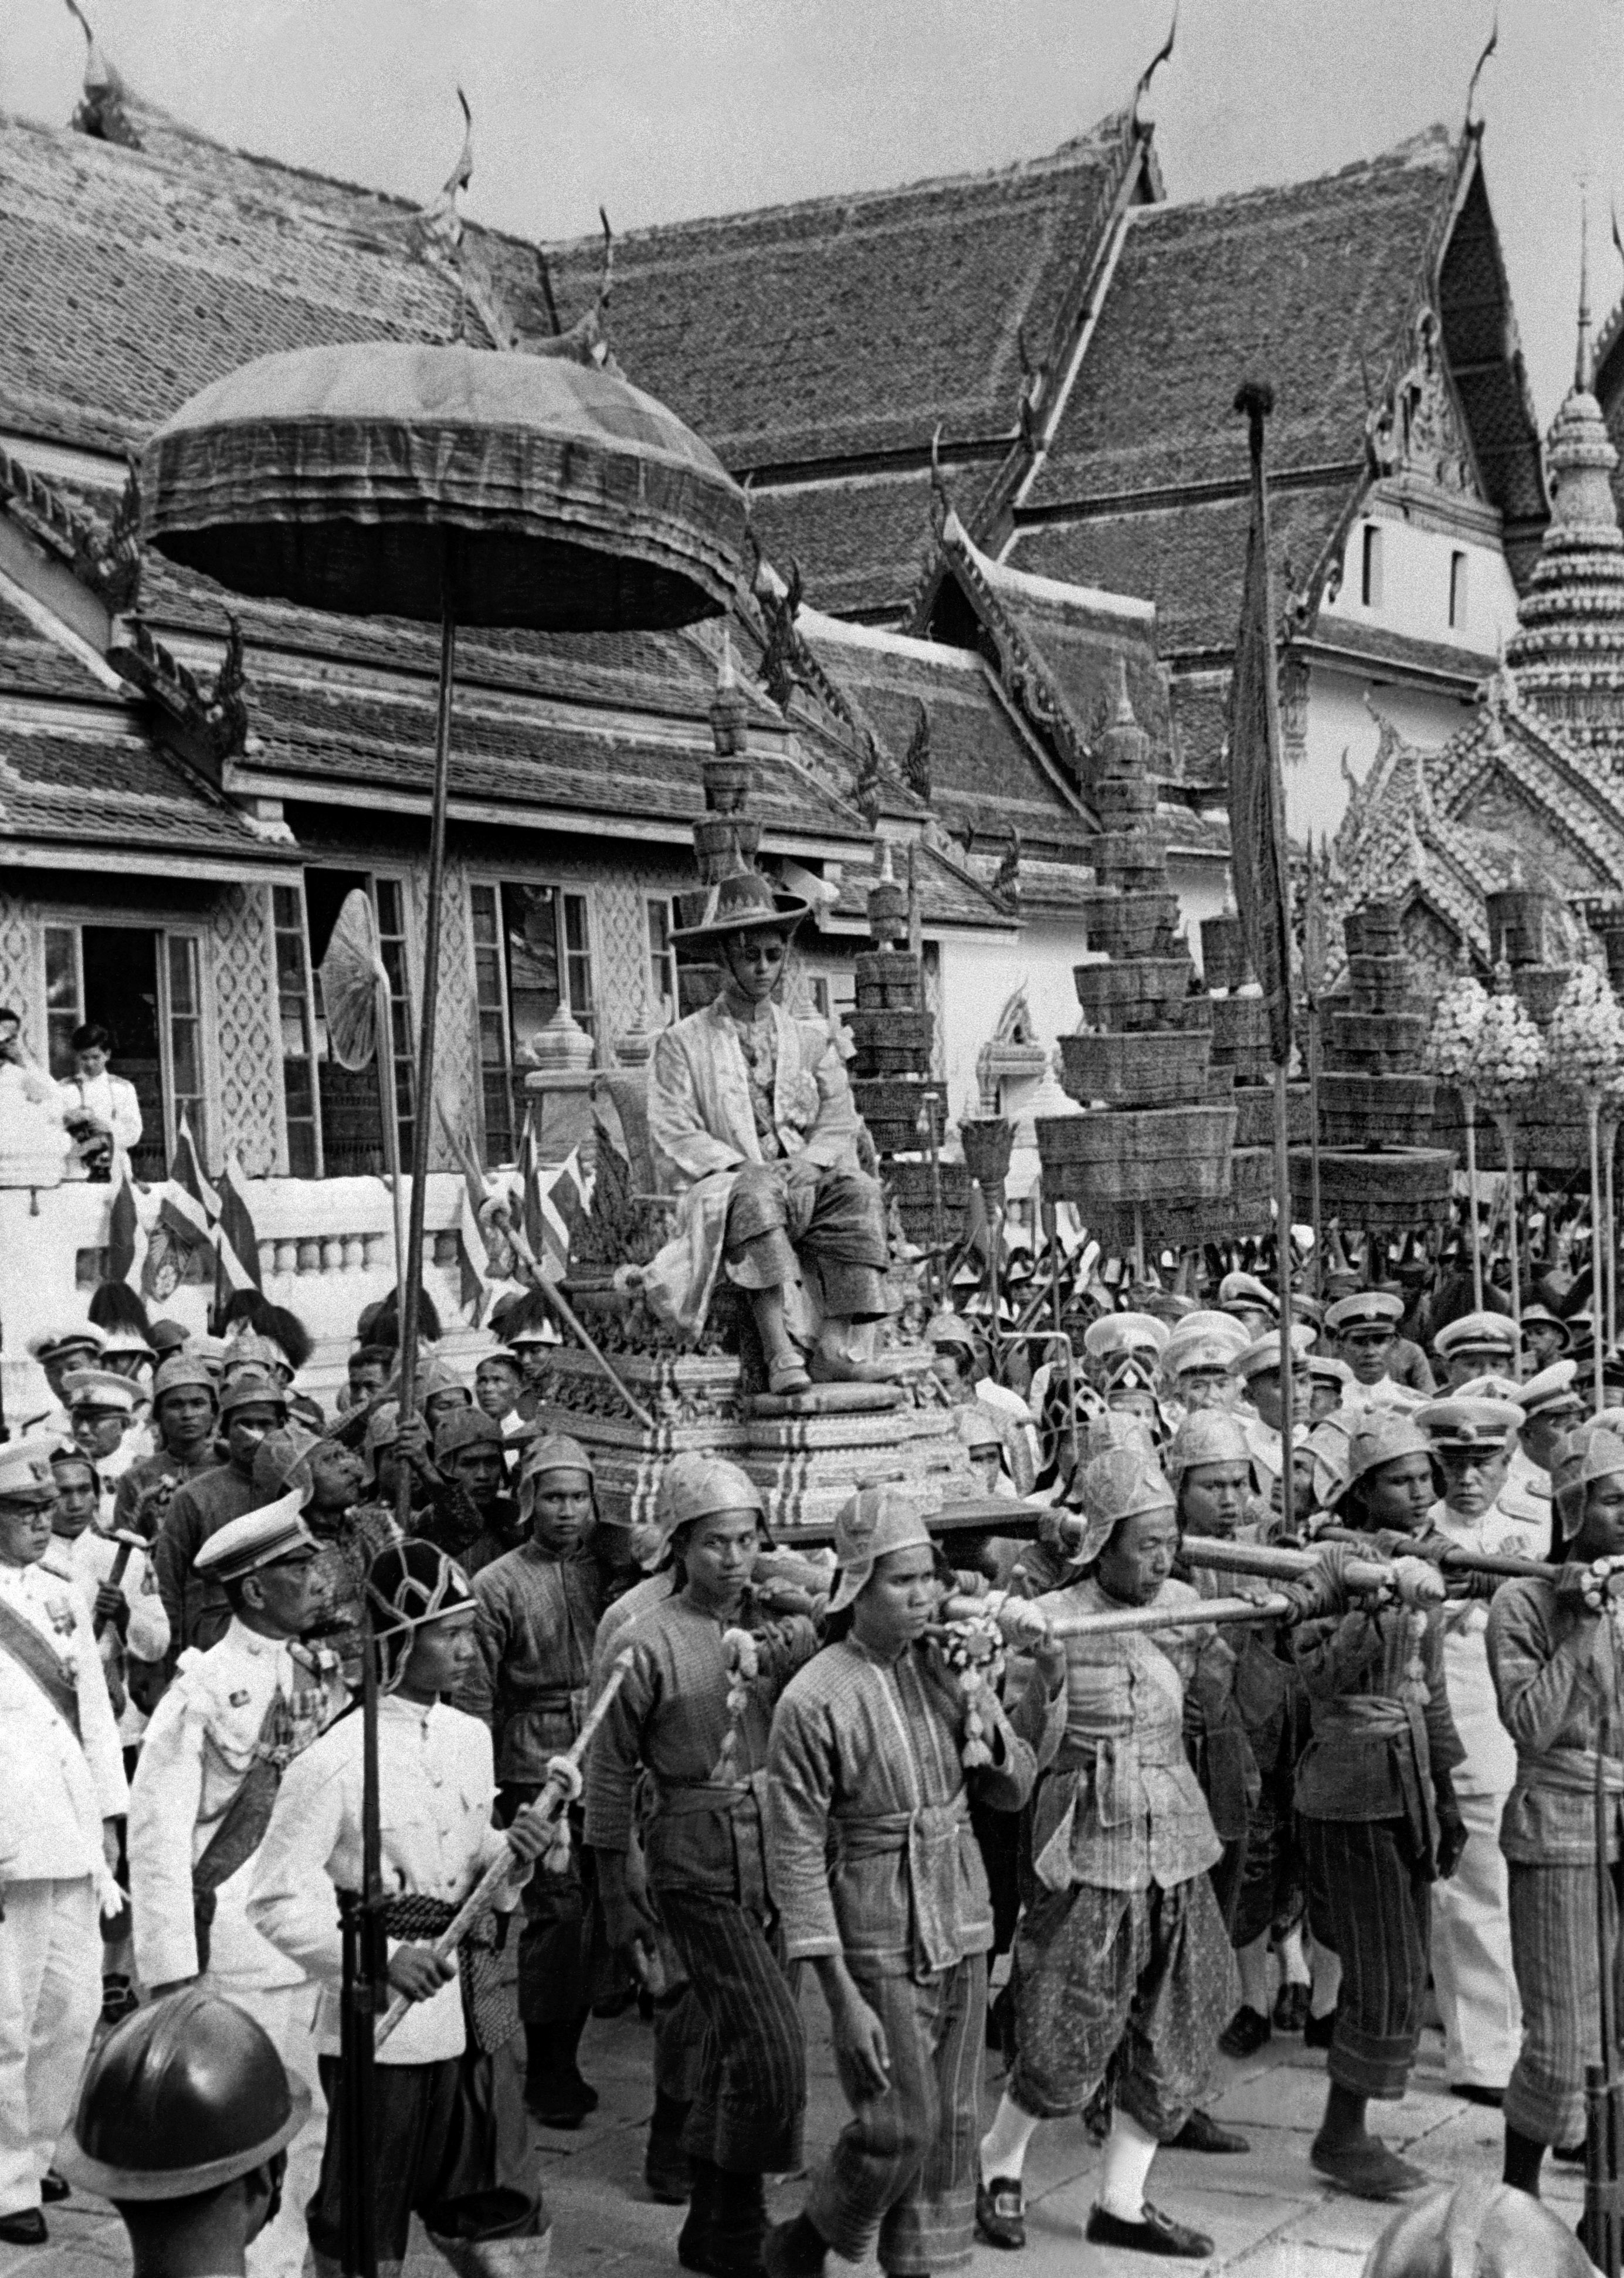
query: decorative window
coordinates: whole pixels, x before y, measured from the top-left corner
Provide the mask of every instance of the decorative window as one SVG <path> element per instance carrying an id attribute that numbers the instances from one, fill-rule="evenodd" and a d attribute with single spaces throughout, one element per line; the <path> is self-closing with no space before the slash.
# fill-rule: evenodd
<path id="1" fill-rule="evenodd" d="M 1374 609 L 1381 608 L 1383 597 L 1383 554 L 1382 532 L 1376 524 L 1368 524 L 1363 526 L 1361 539 L 1361 596 L 1363 606 Z"/>
<path id="2" fill-rule="evenodd" d="M 1451 629 L 1464 629 L 1467 619 L 1468 600 L 1468 554 L 1462 550 L 1453 550 L 1451 554 L 1448 604 L 1448 622 Z"/>
<path id="3" fill-rule="evenodd" d="M 595 993 L 587 897 L 553 885 L 489 880 L 469 883 L 469 915 L 474 947 L 480 1063 L 486 1162 L 492 1166 L 514 1160 L 523 1115 L 522 1074 L 530 1039 L 564 1006 L 588 1034 L 595 1032 Z"/>
<path id="4" fill-rule="evenodd" d="M 288 1172 L 291 1176 L 317 1178 L 324 1174 L 323 1138 L 317 1086 L 318 1048 L 316 1010 L 303 898 L 299 888 L 275 885 L 272 900 Z"/>
<path id="5" fill-rule="evenodd" d="M 383 1089 L 377 1060 L 358 1070 L 344 1069 L 330 1054 L 319 969 L 344 900 L 352 891 L 365 891 L 372 903 L 380 957 L 389 981 L 390 1014 L 387 1050 L 393 1075 L 398 1144 L 401 1164 L 409 1164 L 412 1150 L 415 1061 L 406 932 L 406 893 L 400 877 L 312 866 L 305 870 L 304 959 L 309 980 L 310 1032 L 316 1082 L 301 1096 L 309 1108 L 308 1158 L 317 1166 L 312 1176 L 382 1175 L 387 1169 Z M 282 917 L 294 914 L 287 903 L 278 915 L 278 985 L 283 1005 L 285 1067 L 290 1044 L 300 1041 L 298 1029 L 287 1027 L 298 966 L 293 940 L 284 949 Z M 289 1093 L 289 1165 L 294 1150 L 294 1092 Z"/>
<path id="6" fill-rule="evenodd" d="M 675 952 L 672 943 L 674 916 L 671 900 L 662 898 L 649 898 L 646 903 L 649 950 L 649 982 L 648 1007 L 651 1019 L 663 1025 L 677 1020 L 680 1010 Z"/>
<path id="7" fill-rule="evenodd" d="M 113 923 L 57 923 L 44 926 L 48 1067 L 60 1082 L 74 1075 L 73 1031 L 86 1021 L 109 1031 L 112 1071 L 133 1085 L 144 1128 L 130 1160 L 138 1179 L 164 1178 L 184 1113 L 205 1161 L 210 1143 L 202 1031 L 200 941 L 194 932 Z"/>

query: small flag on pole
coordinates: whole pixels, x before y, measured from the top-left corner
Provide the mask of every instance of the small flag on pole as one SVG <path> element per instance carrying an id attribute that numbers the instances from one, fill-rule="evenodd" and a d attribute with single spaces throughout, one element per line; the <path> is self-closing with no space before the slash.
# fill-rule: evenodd
<path id="1" fill-rule="evenodd" d="M 228 1157 L 221 1179 L 220 1207 L 216 1227 L 217 1277 L 228 1292 L 248 1288 L 262 1288 L 258 1236 L 252 1214 L 247 1181 L 235 1154 Z"/>
<path id="2" fill-rule="evenodd" d="M 139 1220 L 128 1153 L 120 1148 L 118 1156 L 118 1180 L 110 1204 L 107 1261 L 107 1279 L 139 1288 L 148 1248 L 148 1237 Z"/>
<path id="3" fill-rule="evenodd" d="M 436 1111 L 462 1178 L 462 1191 L 459 1197 L 457 1233 L 459 1244 L 460 1303 L 473 1309 L 473 1325 L 478 1326 L 489 1293 L 491 1273 L 489 1253 L 480 1215 L 491 1196 L 485 1176 L 464 1120 L 454 1115 L 443 1093 L 436 1093 Z"/>
<path id="4" fill-rule="evenodd" d="M 159 1220 L 184 1247 L 213 1246 L 212 1226 L 220 1215 L 221 1197 L 204 1173 L 187 1115 L 183 1110 L 160 1205 Z"/>

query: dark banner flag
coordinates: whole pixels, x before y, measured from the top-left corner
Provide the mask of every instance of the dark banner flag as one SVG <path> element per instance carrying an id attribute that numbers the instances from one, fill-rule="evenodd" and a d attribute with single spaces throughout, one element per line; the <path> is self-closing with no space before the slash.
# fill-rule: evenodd
<path id="1" fill-rule="evenodd" d="M 1252 474 L 1252 512 L 1232 679 L 1229 727 L 1229 804 L 1234 893 L 1248 959 L 1269 1005 L 1271 1058 L 1277 1066 L 1288 1062 L 1292 1044 L 1290 922 L 1266 489 L 1262 461 L 1264 418 L 1273 407 L 1272 391 L 1265 385 L 1247 382 L 1236 396 L 1236 408 L 1248 417 Z"/>

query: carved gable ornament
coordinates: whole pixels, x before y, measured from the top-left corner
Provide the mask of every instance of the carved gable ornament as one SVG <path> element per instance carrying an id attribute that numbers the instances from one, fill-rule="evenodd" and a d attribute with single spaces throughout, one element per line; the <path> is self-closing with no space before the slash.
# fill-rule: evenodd
<path id="1" fill-rule="evenodd" d="M 1005 1082 L 1040 1082 L 1047 1069 L 1047 1054 L 1036 1037 L 1025 983 L 1010 994 L 1000 1014 L 993 1035 L 977 1058 L 977 1074 L 981 1112 L 990 1114 L 1007 1112 L 1001 1088 Z"/>
<path id="2" fill-rule="evenodd" d="M 1376 471 L 1382 476 L 1414 475 L 1457 493 L 1475 497 L 1477 491 L 1470 455 L 1464 438 L 1444 365 L 1438 317 L 1429 306 L 1419 312 L 1414 326 L 1414 356 L 1385 401 L 1373 408 L 1366 422 L 1369 447 Z"/>

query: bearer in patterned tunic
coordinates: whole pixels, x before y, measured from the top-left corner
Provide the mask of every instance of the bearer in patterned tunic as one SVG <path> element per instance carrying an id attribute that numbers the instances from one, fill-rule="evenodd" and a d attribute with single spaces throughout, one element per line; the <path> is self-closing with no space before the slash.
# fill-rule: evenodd
<path id="1" fill-rule="evenodd" d="M 1125 1632 L 1067 1640 L 1065 1688 L 1033 1810 L 1034 1894 L 1017 1937 L 1017 2060 L 992 2129 L 981 2141 L 976 2224 L 989 2244 L 1012 2249 L 1025 2244 L 1022 2175 L 1026 2151 L 1041 2121 L 1082 2113 L 1108 2078 L 1114 2107 L 1099 2196 L 1087 2221 L 1088 2239 L 1164 2255 L 1205 2257 L 1212 2241 L 1155 2207 L 1143 2194 L 1157 2145 L 1178 2137 L 1205 2091 L 1218 2035 L 1235 2008 L 1236 1968 L 1208 1872 L 1221 1854 L 1210 1813 L 1186 1757 L 1183 1729 L 1186 1678 L 1214 1632 L 1198 1625 L 1160 1632 Z M 1130 1607 L 1193 1604 L 1196 1593 L 1170 1577 L 1178 1540 L 1173 1494 L 1151 1456 L 1130 1445 L 1093 1457 L 1083 1475 L 1079 1579 L 1037 1601 L 1038 1611 L 1061 1616 Z"/>
<path id="2" fill-rule="evenodd" d="M 596 1855 L 609 1938 L 617 1949 L 652 1948 L 662 1930 L 676 1946 L 705 2025 L 697 2086 L 682 2133 L 691 2170 L 690 2209 L 678 2244 L 683 2267 L 718 2278 L 753 2278 L 766 2222 L 762 2176 L 799 2165 L 806 2075 L 803 2027 L 781 1961 L 782 1943 L 765 1856 L 762 1821 L 770 1717 L 782 1687 L 816 1649 L 816 1634 L 806 1617 L 765 1621 L 755 1604 L 750 1579 L 766 1517 L 759 1488 L 737 1465 L 720 1459 L 674 1471 L 663 1518 L 679 1586 L 627 1627 L 632 1664 L 591 1753 L 585 1831 Z M 646 1895 L 630 1879 L 628 1859 L 634 1831 L 641 1832 Z M 641 1823 L 636 1802 L 640 1780 L 647 1782 Z"/>
<path id="3" fill-rule="evenodd" d="M 1367 2131 L 1367 2101 L 1402 2097 L 1416 2052 L 1428 1970 L 1431 1884 L 1453 1874 L 1468 1837 L 1451 1778 L 1463 1754 L 1446 1694 L 1440 1610 L 1444 1586 L 1437 1569 L 1403 1553 L 1405 1537 L 1422 1530 L 1435 1492 L 1431 1442 L 1409 1415 L 1384 1407 L 1366 1411 L 1349 1443 L 1349 1477 L 1336 1505 L 1342 1524 L 1374 1536 L 1373 1551 L 1394 1558 L 1397 1594 L 1354 1593 L 1346 1583 L 1346 1545 L 1325 1544 L 1319 1585 L 1328 1601 L 1292 1633 L 1293 1654 L 1309 1698 L 1312 1738 L 1298 1768 L 1296 1799 L 1308 1877 L 1309 1922 L 1315 1942 L 1338 1955 L 1343 1978 L 1328 2060 L 1328 2105 L 1309 2154 L 1315 2169 L 1355 2195 L 1382 2199 L 1420 2186 L 1426 2177 Z"/>
<path id="4" fill-rule="evenodd" d="M 219 1428 L 228 1445 L 227 1461 L 192 1476 L 178 1487 L 168 1504 L 154 1540 L 153 1559 L 170 1626 L 173 1652 L 192 1647 L 204 1651 L 219 1640 L 230 1624 L 231 1611 L 220 1579 L 213 1569 L 197 1564 L 197 1555 L 214 1532 L 255 1509 L 262 1499 L 253 1479 L 254 1457 L 262 1440 L 287 1418 L 287 1397 L 281 1385 L 267 1375 L 248 1372 L 234 1374 L 219 1397 Z"/>
<path id="5" fill-rule="evenodd" d="M 82 1608 L 67 1585 L 42 1571 L 56 1497 L 48 1440 L 35 1437 L 0 1448 L 0 2243 L 39 2245 L 48 2237 L 41 2201 L 66 2196 L 50 2165 L 56 2140 L 66 2125 L 102 2002 L 99 1907 L 113 1901 L 118 1820 L 127 1802 L 121 1754 L 99 1654 Z"/>
<path id="6" fill-rule="evenodd" d="M 399 2026 L 377 2050 L 375 2085 L 377 2246 L 379 2278 L 399 2278 L 414 2213 L 460 2278 L 542 2278 L 550 2243 L 515 2071 L 505 2047 L 517 2021 L 493 1961 L 494 1923 L 485 1915 L 455 1961 L 437 1959 L 431 1945 L 488 1867 L 509 1852 L 514 1871 L 494 1907 L 506 1914 L 551 1834 L 530 1810 L 520 1813 L 505 1834 L 492 1823 L 496 1792 L 490 1736 L 482 1724 L 449 1705 L 477 1659 L 475 1600 L 459 1569 L 431 1543 L 414 1539 L 385 1551 L 369 1571 L 368 1588 L 380 1659 L 377 1731 L 382 1880 L 390 1895 L 388 1984 L 411 2004 Z M 322 2084 L 332 2109 L 341 2108 L 339 2019 L 342 1956 L 336 1892 L 360 1890 L 362 1877 L 362 1722 L 359 1714 L 342 1717 L 290 1766 L 255 1869 L 248 1912 L 255 1929 L 321 1988 L 317 2027 Z M 344 2187 L 338 2127 L 330 2125 L 308 2227 L 317 2278 L 336 2278 L 340 2264 Z"/>
<path id="7" fill-rule="evenodd" d="M 290 2071 L 316 2090 L 315 1989 L 302 1966 L 267 1943 L 246 1913 L 254 1863 L 287 1767 L 340 1711 L 347 1696 L 334 1654 L 301 1642 L 325 1621 L 330 1605 L 316 1542 L 300 1514 L 308 1489 L 297 1489 L 218 1528 L 196 1555 L 200 1573 L 222 1588 L 230 1614 L 225 1634 L 208 1651 L 187 1650 L 148 1730 L 132 1788 L 128 1842 L 137 1975 L 150 1995 L 196 1983 L 242 2003 L 264 2026 Z M 284 2212 L 255 2244 L 255 2278 L 297 2272 L 303 2255 L 301 2203 L 315 2182 L 317 2145 L 312 2132 L 290 2146 L 291 2181 Z"/>
<path id="8" fill-rule="evenodd" d="M 991 1900 L 969 1812 L 971 1795 L 1010 1813 L 1025 1804 L 1034 1777 L 1034 1751 L 987 1686 L 978 1687 L 974 1717 L 960 1680 L 927 1634 L 940 1600 L 936 1553 L 918 1510 L 893 1489 L 870 1487 L 844 1505 L 835 1525 L 841 1581 L 829 1604 L 828 1643 L 787 1688 L 774 1718 L 768 1767 L 768 1873 L 783 1915 L 788 1957 L 812 1961 L 831 2014 L 837 2071 L 851 2114 L 813 2182 L 803 2213 L 769 2235 L 763 2259 L 773 2278 L 815 2278 L 829 2251 L 855 2262 L 875 2248 L 882 2271 L 914 2278 L 964 2267 L 972 2251 L 979 2074 L 985 2036 L 987 1955 L 994 1941 Z M 1034 1613 L 1029 1622 L 1037 1662 L 1018 1722 L 1041 1735 L 1064 1668 Z"/>
<path id="9" fill-rule="evenodd" d="M 888 1256 L 881 1190 L 858 1164 L 859 1125 L 842 1059 L 823 1021 L 796 1020 L 774 1001 L 790 938 L 810 906 L 774 893 L 765 877 L 742 870 L 712 886 L 706 921 L 675 936 L 716 954 L 725 983 L 713 1003 L 661 1032 L 655 1045 L 648 1095 L 649 1136 L 660 1181 L 677 1199 L 675 1235 L 645 1267 L 620 1269 L 664 1322 L 692 1336 L 702 1327 L 717 1281 L 724 1276 L 746 1295 L 764 1354 L 771 1393 L 804 1392 L 813 1377 L 851 1380 L 868 1365 L 858 1328 L 890 1312 L 884 1284 Z"/>
<path id="10" fill-rule="evenodd" d="M 1590 1570 L 1591 1562 L 1624 1554 L 1624 1413 L 1609 1410 L 1576 1429 L 1564 1444 L 1552 1477 L 1565 1558 L 1550 1577 L 1504 1582 L 1491 1606 L 1486 1644 L 1502 1718 L 1517 1750 L 1516 1778 L 1501 1820 L 1499 1845 L 1508 1862 L 1511 1947 L 1522 2010 L 1522 2043 L 1505 2094 L 1505 2182 L 1537 2195 L 1544 2148 L 1582 2142 L 1585 2129 L 1584 2068 L 1602 2060 L 1597 1912 L 1597 1786 L 1599 1770 L 1608 1869 L 1605 1926 L 1614 1964 L 1613 2016 L 1624 1990 L 1618 1927 L 1621 1815 L 1624 1809 L 1624 1643 L 1618 1635 L 1616 1603 Z"/>
<path id="11" fill-rule="evenodd" d="M 531 1444 L 521 1474 L 519 1509 L 530 1539 L 483 1567 L 473 1580 L 479 1653 L 456 1705 L 483 1720 L 492 1732 L 501 1817 L 506 1821 L 539 1793 L 550 1759 L 571 1747 L 585 1710 L 595 1631 L 603 1607 L 601 1579 L 590 1546 L 596 1521 L 593 1466 L 586 1450 L 572 1438 L 553 1433 Z M 598 2105 L 598 2093 L 579 2074 L 577 2051 L 607 1956 L 591 1854 L 576 1843 L 561 1873 L 539 1867 L 526 1884 L 518 1956 L 519 2013 L 526 2031 L 526 2105 L 545 2126 L 575 2129 Z M 583 1814 L 576 1808 L 573 1820 L 579 1838 Z"/>

